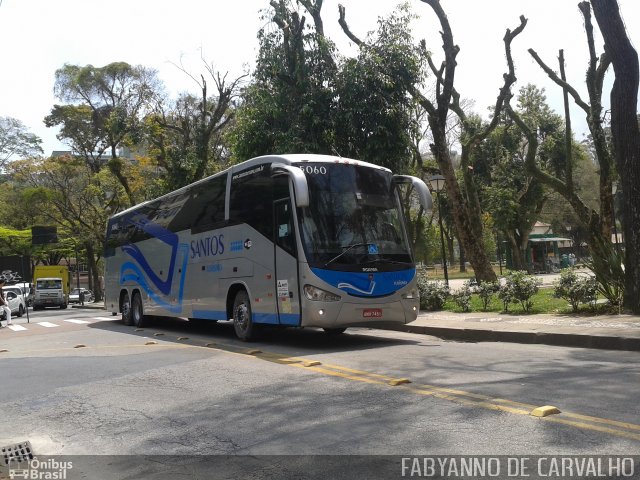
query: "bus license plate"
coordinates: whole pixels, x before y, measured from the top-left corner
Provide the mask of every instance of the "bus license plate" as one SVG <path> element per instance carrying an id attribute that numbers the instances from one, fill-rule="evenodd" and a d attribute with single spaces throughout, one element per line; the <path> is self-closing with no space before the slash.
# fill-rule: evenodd
<path id="1" fill-rule="evenodd" d="M 363 312 L 363 317 L 366 318 L 380 318 L 384 315 L 382 309 L 364 309 Z"/>

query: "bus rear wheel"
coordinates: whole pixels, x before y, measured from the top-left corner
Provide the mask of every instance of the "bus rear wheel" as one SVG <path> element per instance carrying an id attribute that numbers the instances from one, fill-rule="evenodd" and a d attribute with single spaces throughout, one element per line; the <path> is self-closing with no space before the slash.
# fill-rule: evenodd
<path id="1" fill-rule="evenodd" d="M 142 328 L 145 323 L 145 317 L 143 313 L 143 307 L 141 297 L 139 293 L 134 293 L 131 305 L 131 317 L 133 325 L 138 328 Z"/>
<path id="2" fill-rule="evenodd" d="M 122 315 L 122 320 L 125 325 L 130 326 L 133 324 L 132 320 L 132 316 L 131 301 L 128 292 L 125 292 L 122 299 L 121 309 Z"/>
<path id="3" fill-rule="evenodd" d="M 251 306 L 248 294 L 244 290 L 240 290 L 235 296 L 233 308 L 233 323 L 236 336 L 243 341 L 250 341 L 254 339 L 256 335 L 256 327 L 252 320 L 252 313 Z"/>

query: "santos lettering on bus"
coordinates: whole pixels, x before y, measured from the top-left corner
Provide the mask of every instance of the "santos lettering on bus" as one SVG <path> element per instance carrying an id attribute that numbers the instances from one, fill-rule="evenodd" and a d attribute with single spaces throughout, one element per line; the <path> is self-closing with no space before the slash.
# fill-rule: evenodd
<path id="1" fill-rule="evenodd" d="M 224 246 L 223 241 L 224 235 L 220 234 L 221 235 L 213 235 L 195 240 L 191 240 L 191 258 L 214 256 L 224 253 Z"/>

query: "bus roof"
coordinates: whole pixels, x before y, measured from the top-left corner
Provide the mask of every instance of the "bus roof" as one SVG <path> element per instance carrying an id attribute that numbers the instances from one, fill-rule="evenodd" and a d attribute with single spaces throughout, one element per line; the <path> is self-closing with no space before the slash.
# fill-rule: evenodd
<path id="1" fill-rule="evenodd" d="M 388 168 L 359 160 L 343 157 L 329 155 L 313 154 L 283 154 L 281 155 L 267 155 L 253 158 L 232 166 L 222 171 L 175 190 L 159 197 L 142 202 L 118 213 L 114 214 L 111 218 L 118 217 L 144 205 L 187 190 L 214 177 L 236 172 L 241 171 L 256 165 L 276 163 L 281 163 L 287 165 L 310 162 L 321 163 L 329 163 L 348 164 L 362 166 L 381 170 L 391 172 Z"/>

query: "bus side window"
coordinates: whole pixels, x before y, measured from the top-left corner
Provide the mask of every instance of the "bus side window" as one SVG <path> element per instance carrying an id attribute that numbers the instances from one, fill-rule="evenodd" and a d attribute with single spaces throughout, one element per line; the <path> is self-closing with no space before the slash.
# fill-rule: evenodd
<path id="1" fill-rule="evenodd" d="M 273 226 L 272 204 L 273 194 L 273 180 L 270 176 L 269 169 L 265 168 L 262 172 L 245 177 L 232 180 L 230 195 L 230 206 L 229 221 L 233 224 L 247 224 L 259 232 L 267 238 L 271 238 Z"/>

